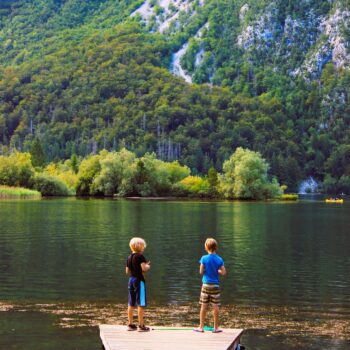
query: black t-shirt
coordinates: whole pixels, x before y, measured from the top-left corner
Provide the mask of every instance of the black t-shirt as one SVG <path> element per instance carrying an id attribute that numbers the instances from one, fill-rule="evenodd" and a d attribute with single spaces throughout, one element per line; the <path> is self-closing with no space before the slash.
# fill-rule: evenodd
<path id="1" fill-rule="evenodd" d="M 126 265 L 129 269 L 131 276 L 136 277 L 142 281 L 145 281 L 143 276 L 141 264 L 146 262 L 146 260 L 144 256 L 140 253 L 132 253 L 132 254 L 128 256 Z"/>

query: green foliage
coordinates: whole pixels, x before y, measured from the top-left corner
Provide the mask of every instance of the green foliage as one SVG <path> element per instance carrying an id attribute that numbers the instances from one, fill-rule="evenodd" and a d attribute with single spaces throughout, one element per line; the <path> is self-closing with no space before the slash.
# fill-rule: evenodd
<path id="1" fill-rule="evenodd" d="M 224 173 L 220 177 L 220 189 L 225 198 L 257 199 L 270 198 L 282 194 L 278 183 L 274 177 L 270 182 L 267 175 L 268 166 L 267 162 L 262 158 L 260 154 L 243 148 L 237 148 L 234 154 L 224 163 L 223 168 Z"/>
<path id="2" fill-rule="evenodd" d="M 326 168 L 333 177 L 339 178 L 344 175 L 346 176 L 350 176 L 350 145 L 341 145 L 331 154 L 326 163 Z"/>
<path id="3" fill-rule="evenodd" d="M 349 195 L 350 193 L 350 176 L 348 175 L 342 175 L 339 180 L 338 183 L 338 193 L 343 193 Z"/>
<path id="4" fill-rule="evenodd" d="M 77 190 L 78 194 L 157 194 L 169 192 L 169 179 L 154 184 L 148 177 L 159 170 L 153 161 L 135 167 L 118 188 L 111 187 L 109 180 L 98 179 L 102 157 L 86 160 L 104 149 L 113 152 L 126 147 L 138 157 L 147 153 L 155 153 L 157 159 L 169 162 L 177 160 L 190 168 L 193 174 L 207 174 L 211 166 L 220 172 L 222 165 L 238 147 L 248 148 L 260 153 L 271 165 L 270 174 L 275 176 L 292 191 L 296 191 L 299 181 L 311 175 L 321 182 L 329 175 L 338 183 L 342 176 L 349 176 L 346 164 L 347 156 L 343 148 L 349 146 L 350 106 L 350 74 L 348 69 L 337 69 L 332 61 L 323 60 L 318 71 L 306 81 L 303 76 L 291 76 L 325 39 L 319 35 L 319 25 L 308 14 L 323 17 L 334 11 L 333 3 L 315 0 L 302 2 L 297 6 L 291 2 L 211 0 L 196 8 L 196 14 L 180 14 L 178 25 L 170 27 L 166 35 L 151 33 L 134 18 L 129 17 L 130 13 L 142 4 L 142 0 L 55 1 L 34 0 L 30 1 L 1 1 L 0 9 L 0 152 L 7 155 L 13 150 L 31 152 L 34 166 L 44 166 L 44 161 L 71 160 L 67 165 L 78 175 Z M 171 55 L 190 39 L 189 49 L 183 59 L 183 66 L 192 73 L 195 83 L 211 82 L 211 85 L 189 85 L 168 72 Z M 252 26 L 256 35 L 242 45 L 238 45 L 241 34 L 248 34 L 247 26 Z M 194 65 L 199 50 L 204 50 L 203 60 L 199 66 Z M 69 184 L 75 183 L 74 177 L 63 171 Z M 104 175 L 112 176 L 113 171 L 105 164 Z M 290 27 L 291 20 L 302 25 L 296 30 Z M 349 30 L 342 28 L 340 34 L 347 38 Z M 135 185 L 135 176 L 140 176 L 143 182 Z M 78 172 L 79 162 L 83 156 L 85 163 Z M 347 8 L 345 0 L 334 5 Z M 42 150 L 33 148 L 39 139 Z M 202 37 L 194 36 L 201 27 Z M 161 12 L 158 2 L 152 4 Z M 260 31 L 260 24 L 269 28 Z M 265 13 L 270 20 L 264 24 Z"/>
<path id="5" fill-rule="evenodd" d="M 3 186 L 0 185 L 0 199 L 38 199 L 42 198 L 40 192 L 31 190 L 29 189 L 19 187 L 15 187 Z"/>
<path id="6" fill-rule="evenodd" d="M 0 185 L 3 185 L 30 188 L 32 176 L 34 175 L 34 170 L 31 161 L 31 157 L 29 153 L 22 153 L 16 152 L 7 157 L 5 156 L 0 156 Z"/>
<path id="7" fill-rule="evenodd" d="M 208 171 L 207 178 L 209 185 L 209 193 L 211 197 L 215 197 L 218 196 L 218 189 L 217 191 L 218 185 L 218 174 L 215 168 L 213 167 L 211 167 Z"/>
<path id="8" fill-rule="evenodd" d="M 99 173 L 94 177 L 91 177 L 92 182 L 91 187 L 90 194 L 95 195 L 101 194 L 109 196 L 116 194 L 123 196 L 132 193 L 133 185 L 133 180 L 136 174 L 135 159 L 135 154 L 123 148 L 120 152 L 104 153 L 100 153 L 99 166 L 94 169 L 99 169 Z"/>
<path id="9" fill-rule="evenodd" d="M 78 177 L 74 170 L 72 169 L 71 165 L 70 160 L 68 160 L 64 162 L 55 163 L 51 163 L 44 169 L 42 173 L 51 177 L 54 177 L 58 179 L 64 183 L 69 188 L 70 192 L 75 193 L 75 189 L 76 189 L 78 181 Z"/>
<path id="10" fill-rule="evenodd" d="M 70 168 L 71 168 L 74 173 L 77 174 L 79 170 L 79 160 L 76 154 L 74 152 L 71 157 L 68 163 Z"/>
<path id="11" fill-rule="evenodd" d="M 35 139 L 32 144 L 30 150 L 31 157 L 32 163 L 34 167 L 40 167 L 44 166 L 45 162 L 45 155 L 39 139 Z"/>
<path id="12" fill-rule="evenodd" d="M 92 181 L 90 194 L 101 194 L 109 196 L 113 195 L 124 196 L 162 196 L 170 194 L 174 184 L 189 175 L 190 171 L 187 167 L 181 166 L 177 161 L 167 163 L 157 159 L 154 154 L 147 154 L 138 159 L 133 152 L 123 149 L 120 151 L 106 154 L 104 158 L 100 160 L 100 169 L 98 173 L 95 177 L 91 177 Z"/>
<path id="13" fill-rule="evenodd" d="M 101 153 L 98 155 L 92 155 L 83 160 L 80 165 L 78 174 L 78 178 L 76 187 L 76 191 L 77 195 L 81 196 L 92 195 L 94 192 L 96 195 L 96 190 L 93 191 L 91 187 L 94 180 L 95 176 L 97 176 L 101 169 L 100 158 L 106 153 Z"/>
<path id="14" fill-rule="evenodd" d="M 283 194 L 280 196 L 276 197 L 277 199 L 287 201 L 295 201 L 299 199 L 299 198 L 298 194 Z"/>
<path id="15" fill-rule="evenodd" d="M 350 193 L 350 176 L 344 175 L 339 178 L 339 179 L 335 178 L 328 174 L 327 174 L 323 182 L 323 192 L 329 194 L 335 195 L 344 194 L 349 195 Z"/>
<path id="16" fill-rule="evenodd" d="M 68 188 L 63 181 L 62 181 L 56 177 L 38 173 L 39 174 L 36 174 L 33 180 L 33 188 L 38 191 L 44 196 L 68 196 L 73 194 Z"/>
<path id="17" fill-rule="evenodd" d="M 200 176 L 187 176 L 175 186 L 175 192 L 178 196 L 203 197 L 210 197 L 211 195 L 211 191 L 210 185 L 208 179 L 199 177 Z"/>
<path id="18" fill-rule="evenodd" d="M 173 185 L 180 181 L 191 173 L 188 167 L 182 166 L 176 161 L 168 163 L 156 159 L 155 154 L 147 154 L 139 160 L 137 164 L 138 172 L 137 170 L 136 185 L 136 194 L 143 196 L 157 196 L 172 195 Z"/>
<path id="19" fill-rule="evenodd" d="M 332 194 L 336 194 L 338 191 L 337 180 L 331 176 L 332 175 L 327 174 L 323 182 L 323 189 L 325 193 Z"/>

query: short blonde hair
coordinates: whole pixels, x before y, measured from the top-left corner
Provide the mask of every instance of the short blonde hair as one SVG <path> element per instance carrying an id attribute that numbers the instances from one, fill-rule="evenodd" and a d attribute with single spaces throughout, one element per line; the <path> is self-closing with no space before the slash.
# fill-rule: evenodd
<path id="1" fill-rule="evenodd" d="M 210 252 L 215 252 L 217 250 L 218 246 L 218 244 L 216 240 L 212 238 L 207 238 L 205 242 L 205 249 Z"/>
<path id="2" fill-rule="evenodd" d="M 134 237 L 130 240 L 129 245 L 130 249 L 134 252 L 141 252 L 146 248 L 146 244 L 145 240 L 139 237 Z"/>

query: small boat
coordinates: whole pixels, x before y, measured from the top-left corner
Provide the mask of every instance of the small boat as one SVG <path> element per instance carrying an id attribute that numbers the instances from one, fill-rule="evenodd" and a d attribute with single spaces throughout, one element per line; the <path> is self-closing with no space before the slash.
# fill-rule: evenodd
<path id="1" fill-rule="evenodd" d="M 328 203 L 343 203 L 344 201 L 343 199 L 335 198 L 328 198 L 330 199 L 325 199 L 325 202 Z"/>

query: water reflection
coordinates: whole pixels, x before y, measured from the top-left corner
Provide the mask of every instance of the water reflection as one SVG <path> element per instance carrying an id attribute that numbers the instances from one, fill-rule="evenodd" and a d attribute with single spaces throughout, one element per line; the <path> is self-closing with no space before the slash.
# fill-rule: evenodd
<path id="1" fill-rule="evenodd" d="M 224 258 L 229 275 L 223 280 L 223 306 L 228 308 L 227 315 L 232 316 L 229 310 L 237 306 L 246 311 L 247 318 L 241 313 L 239 321 L 248 328 L 266 327 L 265 335 L 279 322 L 284 325 L 283 310 L 298 309 L 303 321 L 319 317 L 332 320 L 333 324 L 325 324 L 338 332 L 335 338 L 344 333 L 341 328 L 350 313 L 350 259 L 348 253 L 350 246 L 350 206 L 346 203 L 340 206 L 328 205 L 322 202 L 303 201 L 295 203 L 156 201 L 55 199 L 38 201 L 0 201 L 0 302 L 70 303 L 91 302 L 125 304 L 126 297 L 125 259 L 129 252 L 128 243 L 131 236 L 140 235 L 149 243 L 144 255 L 152 261 L 152 269 L 147 281 L 150 301 L 156 306 L 174 305 L 175 315 L 182 307 L 197 306 L 200 283 L 198 271 L 198 260 L 204 253 L 203 245 L 206 237 L 215 236 L 219 242 L 219 253 Z M 264 308 L 277 309 L 273 322 L 261 323 L 255 312 Z M 322 335 L 322 330 L 312 323 L 313 336 Z M 291 337 L 300 336 L 296 329 L 292 327 Z M 188 316 L 183 322 L 196 322 L 195 318 Z M 260 338 L 262 333 L 251 333 Z M 193 317 L 198 316 L 196 308 Z"/>

